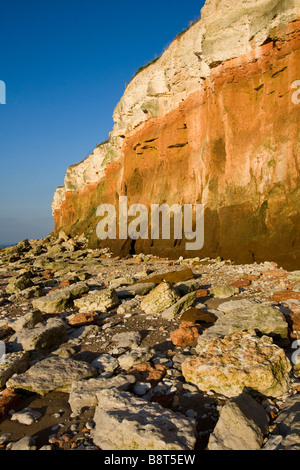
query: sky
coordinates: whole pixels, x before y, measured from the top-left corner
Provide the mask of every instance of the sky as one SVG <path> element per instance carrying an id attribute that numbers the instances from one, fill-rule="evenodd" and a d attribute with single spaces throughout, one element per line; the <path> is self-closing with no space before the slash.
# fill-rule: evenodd
<path id="1" fill-rule="evenodd" d="M 54 228 L 51 205 L 56 188 L 63 185 L 65 173 L 68 167 L 82 160 L 100 143 L 106 140 L 113 126 L 112 113 L 125 90 L 125 86 L 139 68 L 160 55 L 178 34 L 189 26 L 189 22 L 199 18 L 204 1 L 189 0 L 185 4 L 180 0 L 142 2 L 138 0 L 119 1 L 77 0 L 1 0 L 0 57 L 0 80 L 6 84 L 6 105 L 0 104 L 0 244 L 13 244 L 25 238 L 33 239 L 46 237 Z"/>

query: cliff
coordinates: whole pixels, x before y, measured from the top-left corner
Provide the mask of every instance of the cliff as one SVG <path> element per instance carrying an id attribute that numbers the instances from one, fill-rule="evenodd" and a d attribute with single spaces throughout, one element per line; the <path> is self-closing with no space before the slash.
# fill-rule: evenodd
<path id="1" fill-rule="evenodd" d="M 205 244 L 200 252 L 188 252 L 188 256 L 221 256 L 239 262 L 274 260 L 286 268 L 299 267 L 300 253 L 300 139 L 299 128 L 300 106 L 294 98 L 294 82 L 300 79 L 300 0 L 207 0 L 199 21 L 177 37 L 159 59 L 139 72 L 128 86 L 114 113 L 114 126 L 108 142 L 101 145 L 84 161 L 69 168 L 66 174 L 64 187 L 58 188 L 52 205 L 55 222 L 55 233 L 62 229 L 71 235 L 85 233 L 93 247 L 100 244 L 96 234 L 96 208 L 103 203 L 117 204 L 120 196 L 127 195 L 129 204 L 205 204 Z M 117 253 L 125 254 L 130 251 L 153 253 L 173 258 L 186 253 L 184 240 L 139 240 L 135 241 L 103 241 Z"/>

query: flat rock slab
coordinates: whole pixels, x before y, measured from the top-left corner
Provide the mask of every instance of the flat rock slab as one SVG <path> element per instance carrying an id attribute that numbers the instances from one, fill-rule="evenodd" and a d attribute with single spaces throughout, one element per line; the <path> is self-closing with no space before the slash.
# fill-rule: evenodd
<path id="1" fill-rule="evenodd" d="M 209 293 L 215 297 L 220 299 L 233 297 L 235 295 L 239 294 L 240 292 L 239 288 L 232 286 L 215 286 L 211 288 L 210 289 Z"/>
<path id="2" fill-rule="evenodd" d="M 273 339 L 266 336 L 259 338 L 254 331 L 237 333 L 221 338 L 213 338 L 207 339 L 206 344 L 202 343 L 201 348 L 197 347 L 198 356 L 193 356 L 186 359 L 182 365 L 182 372 L 186 381 L 195 384 L 202 391 L 212 391 L 230 398 L 238 396 L 246 389 L 257 392 L 270 397 L 280 397 L 288 391 L 290 383 L 289 376 L 291 365 L 285 354 L 284 350 L 273 344 Z"/>
<path id="3" fill-rule="evenodd" d="M 244 393 L 228 402 L 222 409 L 218 423 L 210 437 L 208 446 L 208 450 L 260 450 L 262 446 L 264 438 L 268 433 L 269 429 L 269 423 L 268 416 L 264 408 L 260 405 L 249 395 Z"/>
<path id="4" fill-rule="evenodd" d="M 195 421 L 187 418 L 183 415 L 163 408 L 159 405 L 155 403 L 151 403 L 126 392 L 120 392 L 114 389 L 109 390 L 104 390 L 97 394 L 98 400 L 98 404 L 94 417 L 95 427 L 91 434 L 95 443 L 103 450 L 149 450 L 153 451 L 158 450 L 193 450 L 196 442 L 196 432 Z"/>
<path id="5" fill-rule="evenodd" d="M 147 283 L 153 283 L 157 285 L 158 285 L 165 281 L 172 284 L 176 284 L 180 282 L 183 282 L 188 281 L 194 279 L 194 274 L 192 270 L 193 269 L 187 268 L 182 270 L 176 271 L 167 272 L 162 274 L 155 275 L 147 278 L 147 279 L 139 281 L 138 284 Z"/>
<path id="6" fill-rule="evenodd" d="M 204 334 L 199 341 L 199 346 L 201 349 L 201 342 L 206 341 L 206 338 L 215 336 L 222 337 L 241 331 L 254 330 L 261 334 L 270 336 L 279 341 L 282 345 L 288 342 L 288 324 L 283 314 L 278 310 L 269 306 L 257 304 L 244 308 L 238 308 L 231 311 L 217 320 L 217 322 L 208 330 Z"/>
<path id="7" fill-rule="evenodd" d="M 10 388 L 25 390 L 39 394 L 43 396 L 52 391 L 61 391 L 69 394 L 73 381 L 92 378 L 98 375 L 97 371 L 95 368 L 84 362 L 62 358 L 56 356 L 47 358 L 31 367 L 27 372 L 11 378 L 6 385 Z"/>
<path id="8" fill-rule="evenodd" d="M 51 314 L 52 313 L 59 313 L 63 312 L 67 309 L 72 306 L 73 300 L 80 296 L 89 292 L 89 286 L 84 282 L 80 282 L 65 288 L 59 289 L 43 297 L 33 300 L 32 303 L 33 307 L 45 313 Z"/>
<path id="9" fill-rule="evenodd" d="M 125 288 L 118 289 L 117 292 L 118 297 L 122 299 L 131 298 L 137 296 L 144 296 L 150 293 L 157 285 L 154 283 L 145 283 L 141 284 L 135 284 L 131 286 Z"/>
<path id="10" fill-rule="evenodd" d="M 127 391 L 133 387 L 136 381 L 133 375 L 119 375 L 112 378 L 99 378 L 86 380 L 82 380 L 73 382 L 70 393 L 69 399 L 69 403 L 71 408 L 73 412 L 87 407 L 89 408 L 97 406 L 98 402 L 97 394 L 101 391 L 105 389 L 115 388 L 121 391 Z"/>

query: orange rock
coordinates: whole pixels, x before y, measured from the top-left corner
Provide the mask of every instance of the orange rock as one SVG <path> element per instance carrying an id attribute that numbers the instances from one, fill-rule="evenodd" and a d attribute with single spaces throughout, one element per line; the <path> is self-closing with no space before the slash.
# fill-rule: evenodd
<path id="1" fill-rule="evenodd" d="M 161 364 L 157 364 L 153 366 L 148 362 L 140 364 L 129 370 L 126 374 L 130 374 L 134 376 L 138 382 L 149 382 L 154 388 L 165 376 L 167 371 L 167 367 Z"/>
<path id="2" fill-rule="evenodd" d="M 74 283 L 75 282 L 70 280 L 66 280 L 62 282 L 61 282 L 58 287 L 61 288 L 65 287 L 69 287 L 70 285 Z"/>
<path id="3" fill-rule="evenodd" d="M 293 332 L 294 331 L 300 331 L 300 312 L 296 313 L 293 314 L 289 315 L 288 316 L 288 321 Z"/>
<path id="4" fill-rule="evenodd" d="M 283 291 L 277 292 L 273 294 L 273 300 L 279 302 L 284 302 L 290 299 L 300 300 L 300 292 L 296 292 L 288 290 Z"/>
<path id="5" fill-rule="evenodd" d="M 286 271 L 279 269 L 271 269 L 273 270 L 262 271 L 262 275 L 268 277 L 272 277 L 278 279 L 285 279 L 289 273 Z"/>
<path id="6" fill-rule="evenodd" d="M 93 313 L 80 313 L 78 314 L 77 314 L 69 320 L 69 325 L 74 326 L 81 326 L 94 323 L 98 320 L 98 315 L 97 315 Z"/>
<path id="7" fill-rule="evenodd" d="M 180 328 L 170 333 L 171 340 L 174 345 L 177 346 L 183 346 L 190 345 L 196 343 L 199 337 L 200 331 L 202 331 L 200 327 L 195 326 L 194 322 L 189 322 L 185 321 L 180 324 Z"/>
<path id="8" fill-rule="evenodd" d="M 6 417 L 9 411 L 19 404 L 21 400 L 20 396 L 16 393 L 14 389 L 12 389 L 6 388 L 2 393 L 2 397 L 0 397 L 0 423 Z"/>
<path id="9" fill-rule="evenodd" d="M 239 288 L 245 288 L 250 286 L 251 285 L 251 281 L 248 279 L 238 279 L 229 285 L 231 286 Z"/>
<path id="10" fill-rule="evenodd" d="M 197 292 L 197 298 L 205 298 L 209 296 L 208 291 L 204 289 L 199 289 Z"/>

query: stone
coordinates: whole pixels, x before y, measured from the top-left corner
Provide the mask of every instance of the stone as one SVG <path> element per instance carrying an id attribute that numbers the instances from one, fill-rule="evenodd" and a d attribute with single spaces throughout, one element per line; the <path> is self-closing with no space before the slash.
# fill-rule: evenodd
<path id="1" fill-rule="evenodd" d="M 220 299 L 233 297 L 235 295 L 239 294 L 240 291 L 239 288 L 232 286 L 215 286 L 211 288 L 210 289 L 210 294 L 214 296 L 215 298 L 219 298 Z"/>
<path id="2" fill-rule="evenodd" d="M 137 296 L 144 296 L 150 293 L 157 285 L 154 283 L 143 283 L 141 284 L 136 284 L 129 286 L 125 289 L 118 289 L 117 292 L 118 297 L 122 299 L 123 298 L 131 298 Z"/>
<path id="3" fill-rule="evenodd" d="M 179 329 L 176 330 L 170 333 L 170 337 L 172 342 L 175 346 L 182 347 L 183 347 L 197 343 L 199 336 L 200 327 L 194 326 L 196 325 L 192 322 L 183 321 L 180 325 Z"/>
<path id="4" fill-rule="evenodd" d="M 101 354 L 93 361 L 91 365 L 97 369 L 100 374 L 105 375 L 105 377 L 110 377 L 118 366 L 118 361 L 112 356 L 108 354 Z"/>
<path id="5" fill-rule="evenodd" d="M 32 303 L 33 307 L 45 313 L 61 313 L 73 306 L 73 300 L 82 295 L 86 294 L 89 290 L 88 285 L 84 282 L 80 282 L 70 286 L 53 292 L 43 297 L 33 300 Z"/>
<path id="6" fill-rule="evenodd" d="M 41 312 L 38 310 L 34 310 L 16 320 L 16 321 L 9 324 L 9 325 L 13 330 L 17 332 L 22 330 L 25 329 L 30 329 L 34 328 L 37 324 L 42 322 L 43 318 Z"/>
<path id="7" fill-rule="evenodd" d="M 23 290 L 21 292 L 17 293 L 14 294 L 9 297 L 9 301 L 14 303 L 18 303 L 23 302 L 26 300 L 28 300 L 41 297 L 43 296 L 43 291 L 42 287 L 38 286 L 34 286 Z"/>
<path id="8" fill-rule="evenodd" d="M 218 394 L 231 398 L 240 395 L 245 389 L 251 392 L 257 392 L 268 397 L 281 397 L 288 391 L 290 384 L 289 374 L 291 370 L 291 365 L 285 354 L 284 350 L 274 344 L 272 338 L 266 336 L 258 337 L 254 331 L 236 333 L 222 338 L 206 338 L 206 342 L 197 347 L 198 356 L 190 356 L 182 363 L 182 372 L 186 381 L 196 385 L 202 391 L 213 391 Z"/>
<path id="9" fill-rule="evenodd" d="M 98 321 L 99 321 L 99 317 L 97 314 L 93 313 L 80 313 L 76 315 L 74 315 L 68 319 L 68 323 L 70 326 L 74 326 L 79 327 L 85 325 L 92 324 Z"/>
<path id="10" fill-rule="evenodd" d="M 150 383 L 154 387 L 164 378 L 167 372 L 167 367 L 162 364 L 157 364 L 153 365 L 149 362 L 144 362 L 146 363 L 137 364 L 134 368 L 130 369 L 127 373 L 133 375 L 137 382 Z"/>
<path id="11" fill-rule="evenodd" d="M 18 406 L 21 400 L 20 396 L 12 389 L 5 389 L 2 393 L 2 397 L 0 397 L 0 422 L 4 419 L 6 418 L 7 414 L 17 406 Z"/>
<path id="12" fill-rule="evenodd" d="M 290 273 L 287 277 L 287 279 L 291 282 L 300 282 L 300 271 L 294 271 Z"/>
<path id="13" fill-rule="evenodd" d="M 122 286 L 129 286 L 135 283 L 135 279 L 132 277 L 120 277 L 122 278 L 115 279 L 111 281 L 110 282 L 110 288 L 116 289 Z"/>
<path id="14" fill-rule="evenodd" d="M 47 351 L 65 339 L 66 333 L 65 323 L 61 319 L 55 318 L 51 318 L 44 324 L 39 323 L 33 328 L 20 330 L 10 338 L 10 348 L 15 352 L 24 350 L 25 351 Z"/>
<path id="15" fill-rule="evenodd" d="M 197 292 L 193 291 L 183 297 L 174 304 L 167 309 L 163 311 L 161 315 L 163 319 L 170 320 L 174 319 L 174 320 L 178 319 L 181 313 L 186 310 L 191 306 L 192 306 L 197 297 Z"/>
<path id="16" fill-rule="evenodd" d="M 172 271 L 152 276 L 147 278 L 148 279 L 140 280 L 139 283 L 150 283 L 148 282 L 154 283 L 157 285 L 162 284 L 160 283 L 164 282 L 171 284 L 174 284 L 183 283 L 187 281 L 195 279 L 194 278 L 194 274 L 192 270 L 193 269 L 188 268 L 177 271 Z"/>
<path id="17" fill-rule="evenodd" d="M 137 348 L 140 344 L 142 340 L 142 336 L 140 332 L 136 331 L 132 331 L 130 332 L 125 332 L 116 334 L 111 338 L 112 342 L 113 342 L 117 343 L 116 347 L 119 348 L 129 348 L 133 349 Z"/>
<path id="18" fill-rule="evenodd" d="M 286 290 L 284 291 L 280 291 L 273 294 L 273 300 L 277 302 L 285 302 L 289 300 L 300 300 L 300 292 L 295 292 L 291 290 Z"/>
<path id="19" fill-rule="evenodd" d="M 227 314 L 234 310 L 247 308 L 251 308 L 257 305 L 257 303 L 256 302 L 244 299 L 245 300 L 235 300 L 224 302 L 218 306 L 218 309 L 222 311 Z"/>
<path id="20" fill-rule="evenodd" d="M 234 281 L 229 285 L 240 289 L 244 289 L 250 286 L 251 285 L 251 281 L 248 279 L 238 279 Z"/>
<path id="21" fill-rule="evenodd" d="M 282 436 L 282 439 L 279 445 L 277 450 L 295 450 L 293 451 L 300 450 L 300 438 L 299 440 L 300 432 L 300 394 L 288 398 L 285 402 L 282 409 L 274 423 L 276 426 L 275 434 Z"/>
<path id="22" fill-rule="evenodd" d="M 34 438 L 30 436 L 26 436 L 16 442 L 12 443 L 11 443 L 7 446 L 6 450 L 15 451 L 32 451 L 37 450 L 37 447 L 36 447 Z M 9 450 L 8 448 L 9 445 Z"/>
<path id="23" fill-rule="evenodd" d="M 96 407 L 98 403 L 98 399 L 97 395 L 101 390 L 113 388 L 122 391 L 128 391 L 133 387 L 136 381 L 132 375 L 119 375 L 112 378 L 99 378 L 86 380 L 74 381 L 72 384 L 69 398 L 69 402 L 72 412 L 75 412 L 84 408 L 89 408 Z"/>
<path id="24" fill-rule="evenodd" d="M 70 336 L 69 335 L 70 339 L 78 339 L 82 340 L 91 336 L 95 336 L 101 333 L 101 328 L 97 325 L 87 325 L 79 328 L 72 332 Z"/>
<path id="25" fill-rule="evenodd" d="M 175 288 L 178 293 L 180 296 L 184 296 L 194 291 L 199 291 L 201 287 L 201 283 L 200 280 L 194 279 L 188 281 L 179 283 L 175 285 Z"/>
<path id="26" fill-rule="evenodd" d="M 279 310 L 267 305 L 255 304 L 248 307 L 240 308 L 231 311 L 217 320 L 215 324 L 204 333 L 200 340 L 206 341 L 206 338 L 215 336 L 222 337 L 241 331 L 254 330 L 263 335 L 267 335 L 273 337 L 275 341 L 282 345 L 288 344 L 288 324 L 283 314 Z"/>
<path id="27" fill-rule="evenodd" d="M 6 354 L 5 356 L 5 360 L 0 363 L 0 389 L 5 387 L 7 382 L 14 374 L 18 374 L 23 373 L 28 369 L 29 365 L 29 356 L 27 352 L 14 352 L 16 353 Z"/>
<path id="28" fill-rule="evenodd" d="M 15 277 L 11 278 L 6 289 L 6 293 L 11 295 L 14 294 L 24 291 L 26 289 L 33 287 L 33 283 L 30 278 L 28 278 L 25 274 Z"/>
<path id="29" fill-rule="evenodd" d="M 55 356 L 56 357 L 49 357 L 39 362 L 33 366 L 24 373 L 13 377 L 8 381 L 7 386 L 17 389 L 25 390 L 36 393 L 43 396 L 52 391 L 61 391 L 66 393 L 70 393 L 72 383 L 77 380 L 93 378 L 98 375 L 96 369 L 83 361 L 77 361 L 73 359 L 66 359 Z"/>
<path id="30" fill-rule="evenodd" d="M 269 428 L 269 423 L 268 416 L 264 408 L 255 401 L 252 397 L 244 393 L 239 396 L 230 400 L 222 409 L 219 419 L 215 428 L 209 439 L 208 450 L 215 451 L 225 450 L 246 451 L 260 450 L 263 444 L 264 437 L 268 434 Z"/>
<path id="31" fill-rule="evenodd" d="M 105 312 L 115 308 L 119 306 L 119 300 L 116 291 L 113 289 L 104 289 L 90 292 L 87 296 L 83 297 L 80 299 L 75 300 L 74 305 L 78 309 L 80 313 L 89 313 L 95 311 L 100 311 Z"/>
<path id="32" fill-rule="evenodd" d="M 114 389 L 104 390 L 97 394 L 98 402 L 94 417 L 95 427 L 91 432 L 94 443 L 99 446 L 102 450 L 140 450 L 147 451 L 180 450 L 182 451 L 193 450 L 196 442 L 196 430 L 195 421 L 184 417 L 184 415 L 162 408 L 158 403 L 150 403 L 143 399 L 132 395 L 126 392 L 120 392 Z"/>
<path id="33" fill-rule="evenodd" d="M 122 355 L 118 358 L 118 362 L 121 368 L 127 371 L 133 367 L 137 365 L 142 363 L 147 362 L 152 359 L 155 354 L 154 350 L 150 348 L 143 348 L 139 347 L 128 353 Z"/>
<path id="34" fill-rule="evenodd" d="M 163 312 L 174 304 L 179 301 L 179 296 L 176 291 L 171 284 L 167 283 L 168 282 L 163 282 L 150 292 L 144 299 L 141 304 L 141 307 L 147 315 L 152 314 L 152 315 L 159 314 Z"/>
<path id="35" fill-rule="evenodd" d="M 181 315 L 180 320 L 182 322 L 191 322 L 195 324 L 198 323 L 210 323 L 214 324 L 217 320 L 217 317 L 213 314 L 204 310 L 201 310 L 197 308 L 190 308 L 190 309 L 186 311 Z"/>
<path id="36" fill-rule="evenodd" d="M 6 433 L 8 434 L 4 434 L 0 436 L 0 445 L 2 445 L 6 444 L 10 441 L 12 434 L 10 433 Z"/>
<path id="37" fill-rule="evenodd" d="M 35 422 L 38 422 L 42 416 L 38 411 L 30 409 L 31 408 L 26 408 L 21 411 L 12 414 L 11 419 L 12 421 L 16 421 L 21 424 L 23 424 L 29 426 Z"/>

